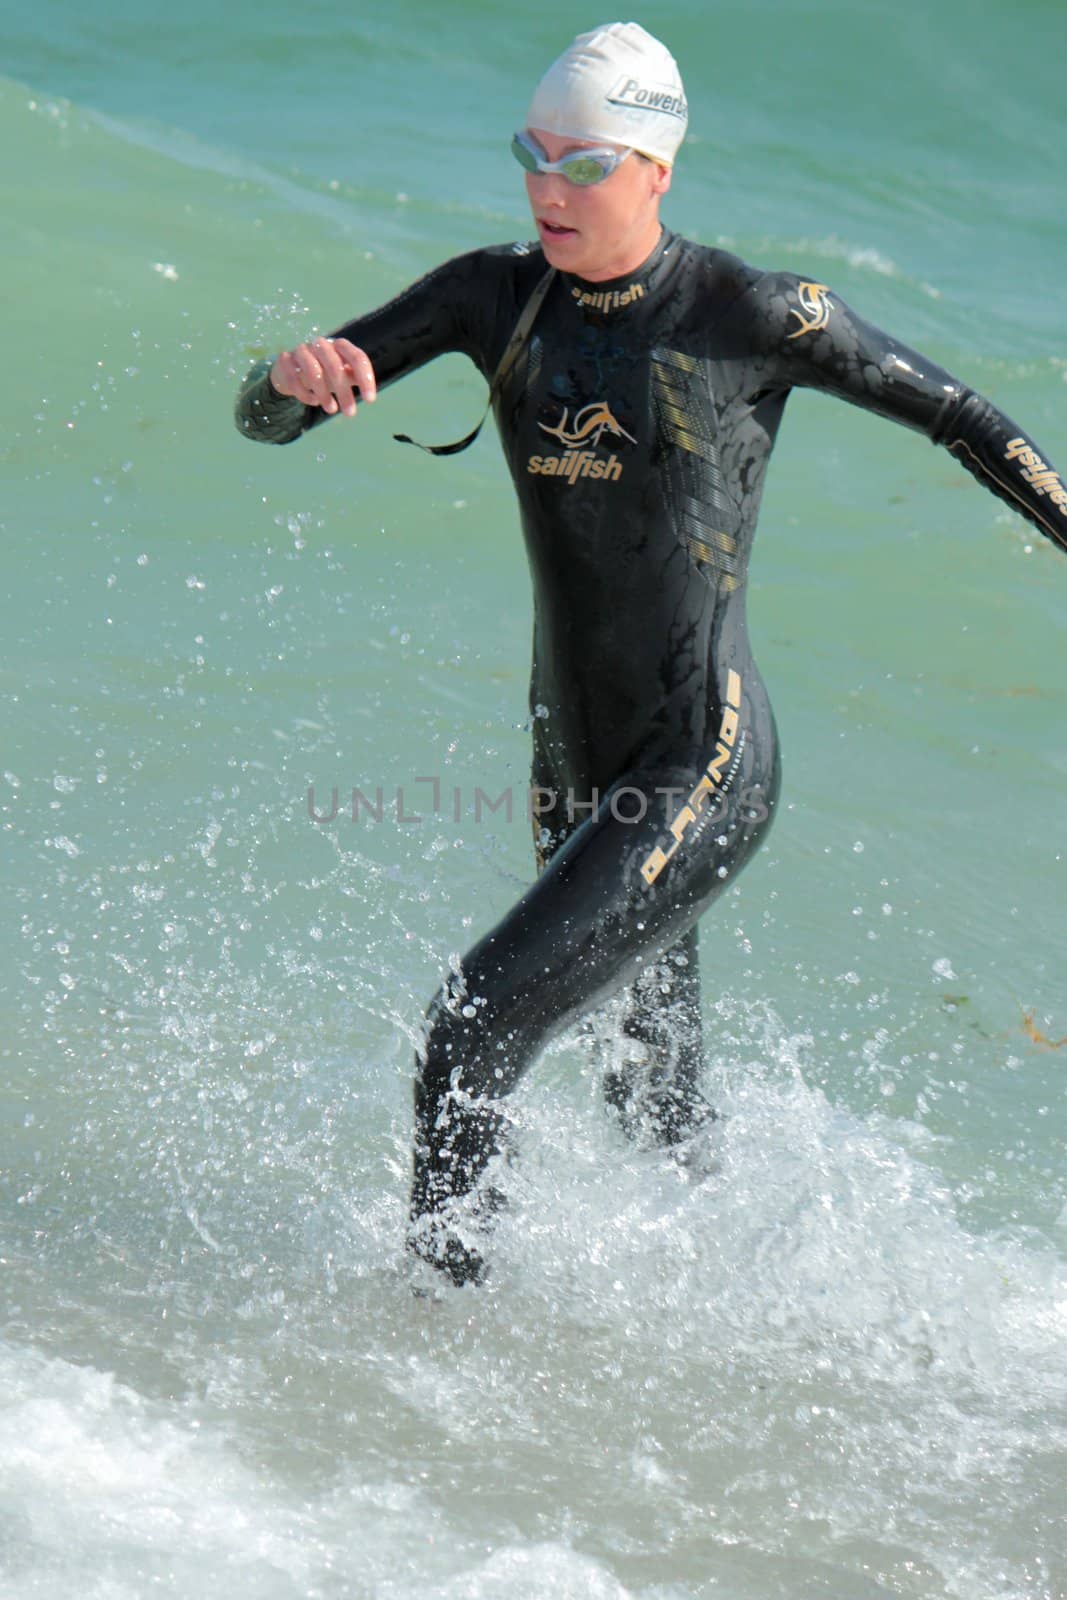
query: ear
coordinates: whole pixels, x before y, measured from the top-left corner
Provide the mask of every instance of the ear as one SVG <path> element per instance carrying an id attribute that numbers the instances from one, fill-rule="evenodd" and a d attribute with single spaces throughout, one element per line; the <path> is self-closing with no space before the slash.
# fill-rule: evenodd
<path id="1" fill-rule="evenodd" d="M 652 192 L 656 197 L 661 196 L 667 192 L 671 186 L 672 168 L 662 163 L 653 162 L 654 176 L 652 188 Z"/>

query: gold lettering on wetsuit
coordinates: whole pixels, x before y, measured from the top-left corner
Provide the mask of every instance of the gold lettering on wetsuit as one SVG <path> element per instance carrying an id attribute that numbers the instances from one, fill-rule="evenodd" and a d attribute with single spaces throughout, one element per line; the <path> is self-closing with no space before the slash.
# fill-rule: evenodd
<path id="1" fill-rule="evenodd" d="M 1016 462 L 1021 470 L 1020 475 L 1033 489 L 1038 496 L 1047 497 L 1060 511 L 1063 515 L 1067 516 L 1067 491 L 1058 473 L 1047 465 L 1043 459 L 1034 451 L 1024 438 L 1016 438 L 1009 442 L 1005 451 L 1005 460 Z"/>
<path id="2" fill-rule="evenodd" d="M 572 285 L 571 294 L 579 305 L 601 312 L 606 312 L 625 308 L 646 295 L 646 289 L 641 283 L 634 283 L 624 290 L 589 292 Z"/>
<path id="3" fill-rule="evenodd" d="M 595 401 L 579 409 L 571 425 L 569 408 L 565 408 L 559 424 L 537 423 L 541 430 L 568 448 L 564 455 L 532 455 L 527 462 L 527 472 L 534 475 L 561 477 L 570 485 L 583 478 L 617 481 L 622 475 L 623 468 L 618 456 L 612 453 L 607 460 L 599 459 L 592 449 L 578 448 L 584 445 L 598 447 L 605 432 L 614 440 L 636 444 L 637 440 L 620 425 L 606 401 Z"/>
<path id="4" fill-rule="evenodd" d="M 801 309 L 791 308 L 789 315 L 796 318 L 800 325 L 788 338 L 795 339 L 807 333 L 821 330 L 827 326 L 831 309 L 831 302 L 826 298 L 829 292 L 827 285 L 811 282 L 800 282 L 797 287 L 797 293 Z"/>
<path id="5" fill-rule="evenodd" d="M 616 481 L 622 476 L 622 464 L 614 453 L 606 460 L 597 459 L 593 452 L 569 450 L 564 456 L 531 456 L 527 463 L 527 472 L 534 475 L 561 477 L 571 486 L 580 478 L 601 479 L 608 481 Z"/>
<path id="6" fill-rule="evenodd" d="M 709 797 L 726 792 L 730 781 L 729 766 L 735 754 L 739 755 L 743 736 L 739 739 L 742 682 L 740 675 L 731 669 L 728 674 L 726 701 L 723 709 L 715 752 L 685 804 L 669 824 L 671 843 L 664 842 L 654 848 L 641 866 L 641 873 L 647 885 L 651 885 L 681 844 L 685 832 L 705 808 Z"/>

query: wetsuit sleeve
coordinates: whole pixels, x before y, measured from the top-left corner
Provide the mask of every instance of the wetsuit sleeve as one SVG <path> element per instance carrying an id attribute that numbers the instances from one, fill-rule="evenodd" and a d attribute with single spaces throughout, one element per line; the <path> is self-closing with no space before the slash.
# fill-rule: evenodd
<path id="1" fill-rule="evenodd" d="M 765 277 L 753 292 L 758 307 L 759 341 L 783 385 L 817 388 L 915 429 L 952 453 L 981 483 L 1026 518 L 1059 547 L 1067 552 L 1067 488 L 1047 458 L 1021 429 L 990 402 L 931 361 L 860 318 L 827 286 L 783 274 Z"/>
<path id="2" fill-rule="evenodd" d="M 449 261 L 410 286 L 386 305 L 334 328 L 326 337 L 344 337 L 369 355 L 380 390 L 441 354 L 457 352 L 467 354 L 485 374 L 487 367 L 487 337 L 500 277 L 497 251 L 475 251 Z M 275 357 L 258 360 L 242 380 L 235 406 L 235 424 L 241 433 L 256 441 L 285 444 L 340 413 L 329 413 L 291 397 L 279 395 L 268 378 Z"/>

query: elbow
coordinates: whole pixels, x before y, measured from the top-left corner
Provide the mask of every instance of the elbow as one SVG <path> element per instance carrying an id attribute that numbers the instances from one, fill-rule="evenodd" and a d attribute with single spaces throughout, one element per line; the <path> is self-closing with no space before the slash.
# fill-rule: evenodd
<path id="1" fill-rule="evenodd" d="M 951 451 L 956 444 L 968 441 L 987 419 L 988 414 L 992 409 L 983 396 L 961 384 L 956 384 L 951 392 L 946 397 L 935 426 L 930 433 L 932 442 Z"/>

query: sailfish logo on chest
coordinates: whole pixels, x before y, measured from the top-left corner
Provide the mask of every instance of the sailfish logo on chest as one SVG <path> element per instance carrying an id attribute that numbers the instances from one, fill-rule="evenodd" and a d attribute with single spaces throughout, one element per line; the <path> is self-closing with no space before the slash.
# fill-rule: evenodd
<path id="1" fill-rule="evenodd" d="M 637 440 L 621 427 L 605 401 L 595 401 L 581 408 L 575 415 L 573 427 L 568 431 L 569 408 L 565 408 L 560 424 L 553 426 L 539 420 L 538 425 L 541 430 L 568 447 L 577 447 L 589 444 L 595 447 L 599 445 L 603 434 L 607 432 L 614 437 L 636 444 Z"/>

